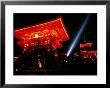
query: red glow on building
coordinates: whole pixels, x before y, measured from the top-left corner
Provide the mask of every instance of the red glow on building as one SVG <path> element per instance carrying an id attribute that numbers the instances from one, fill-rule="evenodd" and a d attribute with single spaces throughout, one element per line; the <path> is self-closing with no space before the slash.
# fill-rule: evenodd
<path id="1" fill-rule="evenodd" d="M 15 37 L 21 41 L 18 41 L 17 44 L 21 46 L 24 50 L 27 50 L 29 46 L 35 46 L 39 43 L 40 45 L 44 46 L 48 44 L 52 44 L 52 47 L 55 48 L 61 48 L 62 46 L 61 42 L 66 41 L 70 38 L 69 37 L 64 26 L 63 21 L 62 23 L 62 18 L 60 17 L 56 19 L 51 21 L 40 24 L 35 25 L 33 26 L 27 27 L 20 29 L 14 30 L 14 37 Z"/>
<path id="2" fill-rule="evenodd" d="M 83 56 L 83 58 L 96 58 L 97 56 L 97 51 L 96 50 L 92 50 L 90 51 L 81 51 L 81 56 Z"/>
<path id="3" fill-rule="evenodd" d="M 80 48 L 88 48 L 92 47 L 93 43 L 83 43 L 85 44 L 81 43 L 80 46 Z"/>

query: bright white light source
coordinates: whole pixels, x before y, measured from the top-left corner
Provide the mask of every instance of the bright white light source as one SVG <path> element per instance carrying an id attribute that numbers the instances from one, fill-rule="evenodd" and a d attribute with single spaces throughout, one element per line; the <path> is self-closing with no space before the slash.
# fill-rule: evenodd
<path id="1" fill-rule="evenodd" d="M 39 37 L 38 34 L 35 34 L 35 38 L 38 38 Z"/>

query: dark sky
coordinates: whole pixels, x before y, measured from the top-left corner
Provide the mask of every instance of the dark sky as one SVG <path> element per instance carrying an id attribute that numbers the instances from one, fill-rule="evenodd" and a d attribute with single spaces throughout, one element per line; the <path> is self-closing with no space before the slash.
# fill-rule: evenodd
<path id="1" fill-rule="evenodd" d="M 63 22 L 67 31 L 68 35 L 69 35 L 70 39 L 71 40 L 67 41 L 63 44 L 65 49 L 69 49 L 68 48 L 73 38 L 79 29 L 85 19 L 88 14 L 86 13 L 61 13 L 62 14 L 58 13 L 48 13 L 42 14 L 38 13 L 40 14 L 36 13 L 35 14 L 31 13 L 14 13 L 14 29 L 22 28 L 25 27 L 38 24 L 44 22 L 45 22 L 55 19 L 60 16 L 62 16 Z M 95 13 L 91 13 L 90 19 L 89 20 L 85 28 L 84 35 L 86 36 L 86 40 L 89 42 L 94 42 L 96 48 L 97 44 L 97 14 Z M 82 42 L 83 40 L 83 36 L 84 38 L 83 34 L 82 37 L 80 41 Z"/>

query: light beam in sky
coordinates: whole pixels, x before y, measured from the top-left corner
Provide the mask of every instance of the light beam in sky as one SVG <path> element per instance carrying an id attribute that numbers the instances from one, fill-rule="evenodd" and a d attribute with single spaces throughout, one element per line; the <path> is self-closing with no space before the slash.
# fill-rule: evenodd
<path id="1" fill-rule="evenodd" d="M 90 15 L 88 15 L 85 19 L 82 25 L 74 39 L 72 41 L 67 52 L 67 57 L 70 55 L 77 44 L 79 39 L 80 39 L 83 32 L 85 28 L 85 27 L 87 24 L 90 17 Z"/>

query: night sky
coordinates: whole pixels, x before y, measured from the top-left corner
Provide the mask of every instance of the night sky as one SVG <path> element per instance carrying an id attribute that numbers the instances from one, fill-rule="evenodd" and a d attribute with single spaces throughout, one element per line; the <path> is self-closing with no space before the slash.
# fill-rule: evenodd
<path id="1" fill-rule="evenodd" d="M 71 39 L 67 41 L 62 43 L 65 49 L 68 50 L 69 45 L 70 45 L 72 40 L 76 34 L 77 32 L 80 28 L 85 19 L 88 14 L 86 13 L 61 13 L 62 14 L 58 13 L 46 13 L 44 14 L 40 13 L 42 14 L 38 13 L 14 13 L 14 29 L 17 29 L 30 26 L 38 24 L 45 22 L 47 22 L 55 19 L 59 17 L 60 16 L 61 16 L 65 27 L 70 38 Z M 87 42 L 94 42 L 94 47 L 96 50 L 97 46 L 97 14 L 95 13 L 91 13 L 90 19 L 89 20 L 84 30 L 84 32 L 81 38 L 79 43 L 82 42 L 83 42 L 84 38 L 84 34 L 86 37 Z M 14 48 L 15 53 L 19 51 L 18 49 L 21 49 L 17 47 Z M 16 43 L 16 38 L 14 44 L 16 46 L 17 46 Z"/>

